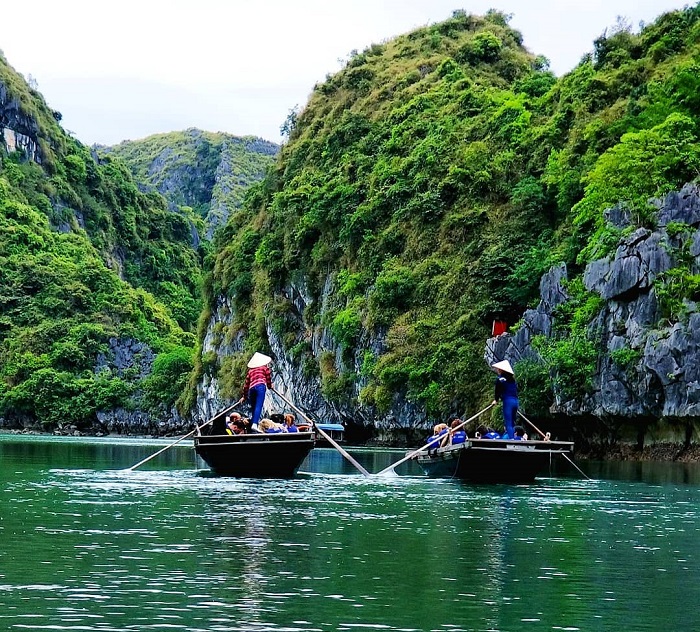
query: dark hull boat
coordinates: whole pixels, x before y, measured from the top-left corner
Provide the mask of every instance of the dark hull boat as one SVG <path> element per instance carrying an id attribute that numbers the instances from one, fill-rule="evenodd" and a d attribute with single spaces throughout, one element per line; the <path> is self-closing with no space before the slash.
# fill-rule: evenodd
<path id="1" fill-rule="evenodd" d="M 553 441 L 478 439 L 468 439 L 465 443 L 430 450 L 415 457 L 417 462 L 428 476 L 458 478 L 472 482 L 509 483 L 519 483 L 532 482 L 537 475 L 550 469 L 553 461 L 557 455 L 569 455 L 573 450 L 573 442 Z"/>
<path id="2" fill-rule="evenodd" d="M 313 432 L 298 432 L 294 433 L 275 433 L 235 435 L 219 434 L 194 436 L 194 451 L 203 459 L 214 473 L 225 476 L 264 478 L 291 478 L 296 474 L 303 461 L 315 445 L 315 437 Z"/>

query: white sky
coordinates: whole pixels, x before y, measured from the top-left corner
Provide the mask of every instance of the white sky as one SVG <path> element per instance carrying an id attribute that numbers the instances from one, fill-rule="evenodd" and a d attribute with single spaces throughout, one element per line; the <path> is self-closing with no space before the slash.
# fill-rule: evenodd
<path id="1" fill-rule="evenodd" d="M 560 75 L 575 67 L 582 55 L 591 50 L 593 40 L 622 15 L 636 28 L 640 21 L 650 22 L 663 12 L 684 7 L 684 0 L 343 0 L 111 0 L 3 0 L 1 9 L 0 48 L 16 71 L 33 76 L 50 106 L 63 113 L 62 125 L 84 143 L 115 144 L 121 140 L 192 127 L 241 135 L 255 135 L 279 143 L 279 128 L 294 105 L 304 106 L 314 85 L 339 69 L 349 53 L 421 26 L 447 19 L 456 8 L 481 15 L 492 7 L 513 15 L 511 25 L 522 32 L 525 46 L 534 53 L 548 56 L 553 72 Z"/>

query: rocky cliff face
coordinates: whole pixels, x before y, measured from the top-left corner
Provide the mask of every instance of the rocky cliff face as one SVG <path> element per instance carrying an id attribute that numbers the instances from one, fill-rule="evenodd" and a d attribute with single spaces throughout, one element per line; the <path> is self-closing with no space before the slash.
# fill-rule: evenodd
<path id="1" fill-rule="evenodd" d="M 17 151 L 25 152 L 26 158 L 41 165 L 42 159 L 38 141 L 39 128 L 35 120 L 23 112 L 19 100 L 10 96 L 5 85 L 0 80 L 0 144 L 8 154 Z"/>
<path id="2" fill-rule="evenodd" d="M 557 390 L 551 412 L 576 418 L 582 432 L 588 432 L 597 422 L 602 440 L 615 440 L 618 436 L 631 435 L 641 444 L 646 436 L 652 441 L 668 439 L 688 443 L 700 418 L 700 315 L 697 304 L 687 297 L 677 299 L 680 309 L 669 317 L 662 308 L 658 293 L 664 286 L 654 282 L 661 276 L 684 267 L 690 278 L 700 272 L 700 186 L 687 184 L 680 192 L 671 194 L 658 203 L 658 221 L 655 230 L 638 228 L 623 238 L 612 256 L 592 262 L 586 267 L 583 278 L 586 289 L 604 298 L 603 308 L 588 327 L 589 334 L 596 342 L 599 353 L 591 390 L 583 396 L 570 399 Z M 569 299 L 566 288 L 567 272 L 565 266 L 557 266 L 543 277 L 540 284 L 541 300 L 537 308 L 524 314 L 522 327 L 515 333 L 488 340 L 486 360 L 508 358 L 513 365 L 526 358 L 542 360 L 531 344 L 535 335 L 549 336 L 556 321 L 556 308 Z M 617 228 L 629 230 L 629 215 L 616 207 L 606 214 L 607 221 Z"/>
<path id="3" fill-rule="evenodd" d="M 258 138 L 250 137 L 241 138 L 228 136 L 221 146 L 220 160 L 214 174 L 214 185 L 210 192 L 209 210 L 205 216 L 206 238 L 211 240 L 216 229 L 226 225 L 230 215 L 242 205 L 244 193 L 250 184 L 263 178 L 267 166 L 272 163 L 279 149 L 278 145 Z M 246 155 L 258 157 L 253 161 L 241 160 Z"/>

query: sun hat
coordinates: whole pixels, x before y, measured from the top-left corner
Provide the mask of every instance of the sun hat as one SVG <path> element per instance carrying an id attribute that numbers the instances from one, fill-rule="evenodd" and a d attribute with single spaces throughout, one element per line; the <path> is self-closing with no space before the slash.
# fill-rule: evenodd
<path id="1" fill-rule="evenodd" d="M 514 376 L 514 371 L 509 361 L 508 360 L 504 360 L 490 365 L 495 369 L 499 369 L 508 373 Z"/>
<path id="2" fill-rule="evenodd" d="M 259 352 L 255 352 L 249 361 L 247 365 L 248 368 L 257 368 L 268 364 L 273 360 L 268 356 Z"/>

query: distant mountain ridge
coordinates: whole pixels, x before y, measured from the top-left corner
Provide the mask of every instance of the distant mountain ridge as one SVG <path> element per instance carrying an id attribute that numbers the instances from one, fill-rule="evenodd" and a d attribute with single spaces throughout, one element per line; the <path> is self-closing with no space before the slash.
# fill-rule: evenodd
<path id="1" fill-rule="evenodd" d="M 184 131 L 158 134 L 134 141 L 124 141 L 111 147 L 97 146 L 98 154 L 119 156 L 129 168 L 135 180 L 144 191 L 155 190 L 166 198 L 170 210 L 177 211 L 183 207 L 189 207 L 204 220 L 204 237 L 211 239 L 215 230 L 224 225 L 233 211 L 240 208 L 247 188 L 263 178 L 268 168 L 273 165 L 280 148 L 277 144 L 252 136 L 241 137 L 220 132 L 214 133 L 191 128 Z"/>

